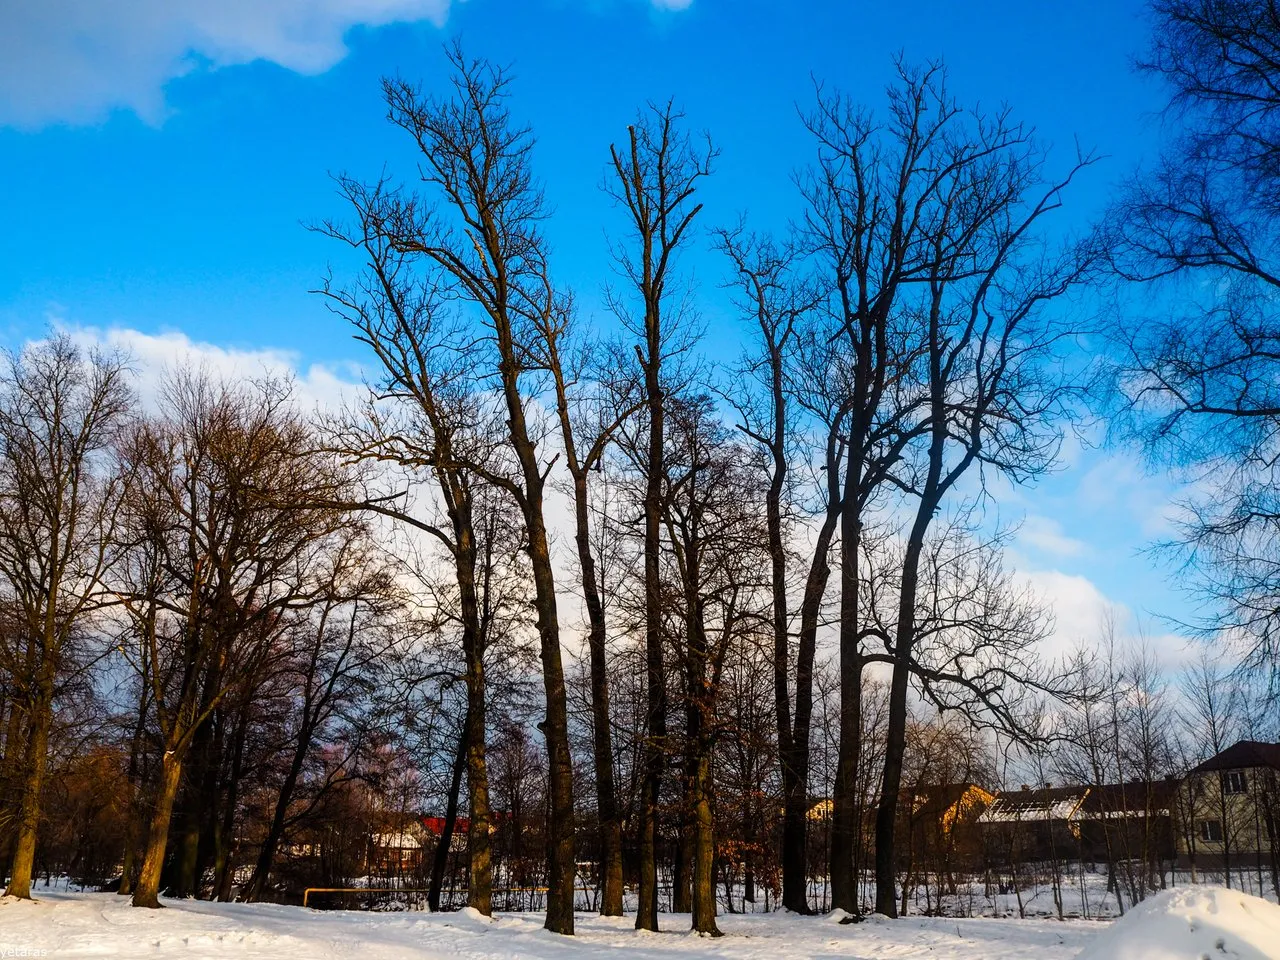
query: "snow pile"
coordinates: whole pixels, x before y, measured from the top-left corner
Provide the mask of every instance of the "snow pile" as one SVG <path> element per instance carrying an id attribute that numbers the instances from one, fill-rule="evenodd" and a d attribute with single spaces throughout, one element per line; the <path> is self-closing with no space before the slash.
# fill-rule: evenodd
<path id="1" fill-rule="evenodd" d="M 1280 960 L 1280 907 L 1254 896 L 1220 887 L 1202 886 L 1163 892 L 1139 904 L 1098 937 L 1076 960 L 1251 960 Z"/>

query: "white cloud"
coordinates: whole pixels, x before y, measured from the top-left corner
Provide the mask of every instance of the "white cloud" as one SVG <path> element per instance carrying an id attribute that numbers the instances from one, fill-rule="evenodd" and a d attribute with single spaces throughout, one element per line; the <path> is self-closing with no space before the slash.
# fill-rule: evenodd
<path id="1" fill-rule="evenodd" d="M 1023 574 L 1032 587 L 1052 608 L 1055 619 L 1054 633 L 1048 642 L 1048 652 L 1056 656 L 1063 656 L 1083 644 L 1094 644 L 1099 638 L 1108 617 L 1118 624 L 1128 623 L 1130 616 L 1128 609 L 1110 599 L 1088 578 L 1055 570 L 1027 571 Z"/>
<path id="2" fill-rule="evenodd" d="M 1174 632 L 1151 633 L 1144 622 L 1126 605 L 1110 598 L 1089 578 L 1056 570 L 1035 570 L 1022 573 L 1033 589 L 1052 609 L 1055 620 L 1053 633 L 1046 641 L 1043 652 L 1051 658 L 1065 658 L 1081 648 L 1102 652 L 1105 646 L 1108 630 L 1114 629 L 1119 652 L 1123 655 L 1141 649 L 1149 651 L 1163 670 L 1173 673 L 1185 665 L 1197 648 L 1194 639 Z"/>
<path id="3" fill-rule="evenodd" d="M 237 348 L 196 341 L 179 332 L 150 334 L 127 328 L 115 327 L 105 330 L 88 327 L 70 327 L 59 325 L 60 329 L 86 348 L 95 347 L 118 351 L 129 358 L 136 375 L 135 383 L 143 407 L 154 407 L 159 384 L 166 373 L 185 365 L 204 369 L 215 375 L 230 379 L 269 376 L 288 378 L 294 382 L 296 402 L 304 409 L 337 409 L 345 399 L 354 399 L 363 388 L 356 370 L 340 371 L 316 364 L 301 370 L 296 353 L 272 348 Z"/>
<path id="4" fill-rule="evenodd" d="M 219 68 L 264 60 L 303 74 L 323 73 L 347 54 L 346 35 L 353 28 L 426 21 L 443 26 L 453 0 L 0 0 L 0 124 L 32 129 L 55 123 L 87 124 L 104 120 L 115 108 L 133 111 L 146 122 L 158 124 L 166 115 L 165 84 L 201 66 Z M 648 0 L 655 9 L 684 11 L 694 0 Z"/>
<path id="5" fill-rule="evenodd" d="M 322 73 L 346 56 L 344 37 L 352 27 L 425 20 L 443 24 L 451 0 L 115 0 L 6 0 L 0 7 L 0 122 L 33 128 L 52 122 L 86 123 L 102 119 L 114 108 L 131 109 L 148 122 L 158 122 L 165 113 L 164 84 L 203 62 L 214 68 L 265 60 L 302 73 Z"/>
<path id="6" fill-rule="evenodd" d="M 1041 515 L 1027 515 L 1017 533 L 1018 544 L 1055 556 L 1077 556 L 1085 552 L 1087 546 L 1083 542 L 1067 535 L 1058 521 Z"/>

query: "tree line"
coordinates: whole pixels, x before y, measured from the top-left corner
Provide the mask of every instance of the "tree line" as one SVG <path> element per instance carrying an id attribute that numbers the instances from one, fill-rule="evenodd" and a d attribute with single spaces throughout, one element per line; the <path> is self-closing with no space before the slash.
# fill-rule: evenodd
<path id="1" fill-rule="evenodd" d="M 943 65 L 902 63 L 878 111 L 821 86 L 802 118 L 813 161 L 796 176 L 793 227 L 780 236 L 714 218 L 700 200 L 719 151 L 671 102 L 649 104 L 602 154 L 614 275 L 603 291 L 611 321 L 586 316 L 557 274 L 532 132 L 517 120 L 508 72 L 451 47 L 451 83 L 440 91 L 384 80 L 386 116 L 417 152 L 413 169 L 336 179 L 344 212 L 315 225 L 341 258 L 317 292 L 362 345 L 370 381 L 341 408 L 306 413 L 280 379 L 226 381 L 197 368 L 174 369 L 142 410 L 126 358 L 86 350 L 61 334 L 9 355 L 0 382 L 0 822 L 11 824 L 9 894 L 28 897 L 56 793 L 87 852 L 108 813 L 119 826 L 120 891 L 153 908 L 161 892 L 259 899 L 282 895 L 282 861 L 322 822 L 334 852 L 349 814 L 444 797 L 443 829 L 430 870 L 432 906 L 439 904 L 454 833 L 464 821 L 467 905 L 491 913 L 496 883 L 546 886 L 546 928 L 570 935 L 584 850 L 602 914 L 621 915 L 627 884 L 636 890 L 636 927 L 656 931 L 662 890 L 700 933 L 716 935 L 717 883 L 734 864 L 776 870 L 782 905 L 811 913 L 814 871 L 830 880 L 829 906 L 857 915 L 870 874 L 876 912 L 897 916 L 903 845 L 898 801 L 913 771 L 912 731 L 957 718 L 970 735 L 1035 751 L 1068 735 L 1063 713 L 1090 697 L 1089 669 L 1042 653 L 1053 616 L 1006 563 L 1007 537 L 985 510 L 1003 484 L 1027 484 L 1055 467 L 1064 433 L 1104 390 L 1118 433 L 1144 439 L 1152 455 L 1228 473 L 1190 510 L 1180 543 L 1212 612 L 1206 636 L 1248 639 L 1245 663 L 1275 672 L 1270 345 L 1275 314 L 1277 13 L 1274 4 L 1161 0 L 1148 70 L 1171 82 L 1181 127 L 1156 170 L 1136 176 L 1098 226 L 1075 236 L 1056 221 L 1094 155 L 1052 153 L 1012 111 L 963 106 L 949 93 Z M 712 248 L 742 329 L 742 358 L 724 363 L 700 343 L 687 257 Z M 1139 285 L 1165 316 L 1107 321 L 1108 362 L 1090 358 L 1101 291 Z M 830 797 L 829 834 L 814 868 L 814 799 Z M 72 771 L 100 785 L 81 796 L 49 771 Z"/>

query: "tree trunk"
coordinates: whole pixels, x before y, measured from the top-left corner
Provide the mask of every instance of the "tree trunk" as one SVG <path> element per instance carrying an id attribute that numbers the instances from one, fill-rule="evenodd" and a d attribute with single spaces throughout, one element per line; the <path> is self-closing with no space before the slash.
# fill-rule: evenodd
<path id="1" fill-rule="evenodd" d="M 714 871 L 714 825 L 711 801 L 712 790 L 711 761 L 709 743 L 699 747 L 692 778 L 694 784 L 693 793 L 694 804 L 693 811 L 692 929 L 700 934 L 718 937 L 722 935 L 716 924 L 716 905 Z"/>
<path id="2" fill-rule="evenodd" d="M 548 755 L 551 816 L 547 831 L 548 884 L 546 929 L 570 936 L 574 931 L 574 907 L 576 872 L 575 848 L 575 816 L 572 791 L 572 765 L 568 739 L 567 700 L 561 654 L 554 578 L 543 515 L 542 482 L 537 477 L 538 466 L 534 464 L 528 515 L 529 553 L 532 561 L 546 703 L 546 716 L 542 726 Z"/>
<path id="3" fill-rule="evenodd" d="M 832 885 L 832 907 L 854 915 L 860 912 L 854 873 L 858 778 L 861 746 L 861 688 L 863 664 L 858 633 L 859 601 L 859 556 L 861 520 L 858 498 L 862 478 L 861 447 L 856 441 L 858 434 L 851 432 L 841 510 L 840 577 L 839 671 L 841 696 L 838 755 L 834 789 L 830 872 Z"/>
<path id="4" fill-rule="evenodd" d="M 468 687 L 468 714 L 466 724 L 466 764 L 469 798 L 468 852 L 469 872 L 468 905 L 488 917 L 492 911 L 492 865 L 489 796 L 485 742 L 485 724 L 484 681 L 482 671 L 478 676 L 469 670 Z"/>
<path id="5" fill-rule="evenodd" d="M 681 818 L 674 855 L 672 890 L 672 913 L 692 913 L 692 886 L 694 835 L 694 799 L 692 769 L 693 762 L 691 752 L 685 760 L 687 770 L 684 775 L 684 787 L 681 809 Z"/>
<path id="6" fill-rule="evenodd" d="M 428 890 L 428 907 L 431 912 L 439 912 L 441 892 L 455 828 L 462 778 L 466 768 L 470 739 L 470 728 L 468 720 L 459 734 L 459 739 L 452 769 L 444 822 L 433 856 L 432 867 Z"/>
<path id="7" fill-rule="evenodd" d="M 120 883 L 117 891 L 118 895 L 126 896 L 131 894 L 136 870 L 136 862 L 139 820 L 138 800 L 141 757 L 149 699 L 149 686 L 144 679 L 141 685 L 138 709 L 130 745 L 130 755 L 126 779 L 127 796 L 124 807 L 126 812 L 126 825 L 125 844 Z"/>
<path id="8" fill-rule="evenodd" d="M 31 887 L 41 809 L 41 798 L 47 766 L 47 749 L 52 716 L 53 671 L 51 664 L 46 664 L 41 670 L 32 707 L 25 753 L 25 772 L 19 807 L 18 826 L 7 895 L 24 899 L 31 899 Z"/>
<path id="9" fill-rule="evenodd" d="M 696 933 L 719 937 L 722 932 L 717 928 L 714 870 L 714 825 L 711 801 L 713 789 L 711 763 L 712 690 L 708 683 L 708 650 L 700 595 L 700 575 L 695 548 L 686 554 L 687 576 L 691 577 L 688 597 L 692 627 L 688 640 L 688 695 L 691 701 L 688 713 L 689 768 L 686 772 L 689 790 L 688 814 L 685 831 L 688 836 L 691 879 L 691 898 L 692 928 Z"/>
<path id="10" fill-rule="evenodd" d="M 621 916 L 623 912 L 621 826 L 618 816 L 613 766 L 612 731 L 610 721 L 606 652 L 606 623 L 590 541 L 589 510 L 585 472 L 579 467 L 574 478 L 576 531 L 575 536 L 581 570 L 582 586 L 589 622 L 588 643 L 591 673 L 593 754 L 599 827 L 601 899 L 599 912 L 605 916 Z"/>
<path id="11" fill-rule="evenodd" d="M 222 818 L 215 835 L 215 878 L 214 895 L 219 902 L 231 902 L 234 876 L 234 830 L 236 809 L 238 802 L 240 783 L 244 775 L 243 766 L 244 749 L 250 713 L 248 703 L 241 705 L 233 738 L 232 754 Z"/>
<path id="12" fill-rule="evenodd" d="M 291 802 L 312 738 L 311 725 L 304 720 L 304 726 L 300 729 L 289 768 L 276 799 L 271 823 L 260 848 L 253 872 L 243 891 L 243 898 L 249 902 L 258 902 L 264 898 L 269 888 L 270 874 L 279 845 L 283 837 L 288 808 Z"/>
<path id="13" fill-rule="evenodd" d="M 807 897 L 808 879 L 807 840 L 809 805 L 809 776 L 813 691 L 813 675 L 819 619 L 830 572 L 829 553 L 840 511 L 836 494 L 838 487 L 830 493 L 831 502 L 818 535 L 801 605 L 796 671 L 795 716 L 788 749 L 781 749 L 784 796 L 782 859 L 783 907 L 794 912 L 806 914 L 811 912 Z"/>
<path id="14" fill-rule="evenodd" d="M 161 906 L 158 899 L 162 867 L 164 863 L 169 827 L 177 794 L 181 780 L 182 762 L 173 749 L 167 746 L 162 760 L 160 782 L 158 788 L 143 861 L 131 904 L 136 907 L 157 908 Z"/>
<path id="15" fill-rule="evenodd" d="M 667 732 L 667 704 L 661 631 L 662 602 L 660 561 L 662 508 L 662 485 L 664 469 L 664 405 L 660 375 L 661 347 L 656 306 L 649 306 L 646 311 L 648 358 L 644 365 L 646 397 L 649 426 L 646 485 L 643 508 L 645 526 L 644 541 L 645 636 L 647 690 L 644 771 L 640 805 L 639 898 L 635 927 L 657 932 L 657 825 Z"/>
<path id="16" fill-rule="evenodd" d="M 923 499 L 909 537 L 903 561 L 893 667 L 889 697 L 884 769 L 876 820 L 875 847 L 876 911 L 888 917 L 897 917 L 895 865 L 895 831 L 906 741 L 908 683 L 915 630 L 914 616 L 919 577 L 919 564 L 927 525 L 936 508 L 936 502 Z"/>

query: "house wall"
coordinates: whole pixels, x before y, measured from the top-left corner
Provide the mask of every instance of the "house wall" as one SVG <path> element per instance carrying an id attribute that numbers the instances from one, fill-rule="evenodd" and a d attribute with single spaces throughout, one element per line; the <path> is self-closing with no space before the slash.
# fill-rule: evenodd
<path id="1" fill-rule="evenodd" d="M 1245 768 L 1239 770 L 1203 772 L 1189 776 L 1181 788 L 1178 839 L 1179 866 L 1221 869 L 1228 860 L 1233 867 L 1262 863 L 1270 865 L 1280 848 L 1280 838 L 1272 839 L 1280 792 L 1276 771 L 1264 768 Z M 1241 793 L 1231 793 L 1232 775 L 1243 774 L 1245 791 Z"/>

